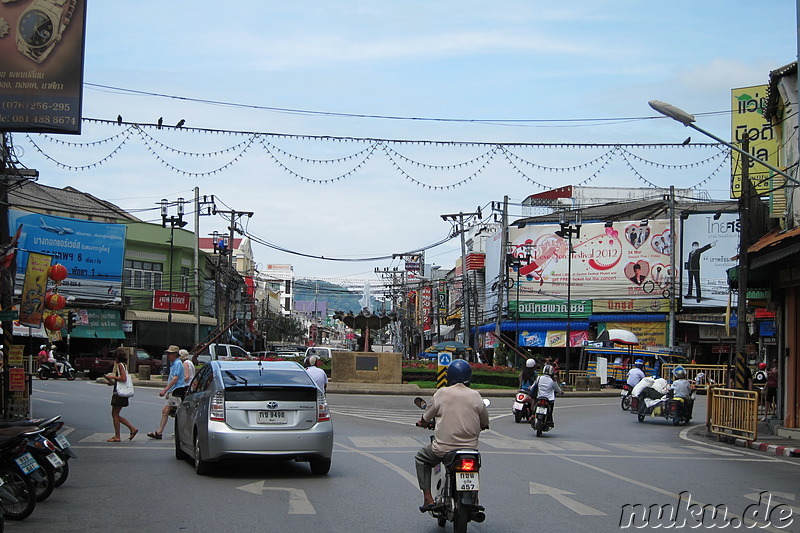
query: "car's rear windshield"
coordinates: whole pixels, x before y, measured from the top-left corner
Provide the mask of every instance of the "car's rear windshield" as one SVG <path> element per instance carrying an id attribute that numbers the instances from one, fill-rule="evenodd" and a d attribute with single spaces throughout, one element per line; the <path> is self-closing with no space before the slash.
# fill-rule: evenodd
<path id="1" fill-rule="evenodd" d="M 315 386 L 309 375 L 298 368 L 290 370 L 263 368 L 265 369 L 240 369 L 236 368 L 227 370 L 222 370 L 221 374 L 225 387 L 246 386 Z"/>
<path id="2" fill-rule="evenodd" d="M 318 396 L 316 387 L 303 387 L 293 386 L 289 387 L 251 386 L 239 386 L 231 388 L 226 388 L 225 395 L 227 401 L 280 401 L 315 402 Z"/>

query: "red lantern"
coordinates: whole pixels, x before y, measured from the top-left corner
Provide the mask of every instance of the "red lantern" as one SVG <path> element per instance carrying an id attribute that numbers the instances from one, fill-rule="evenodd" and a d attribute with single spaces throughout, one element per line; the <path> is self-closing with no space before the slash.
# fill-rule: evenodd
<path id="1" fill-rule="evenodd" d="M 67 278 L 68 274 L 67 270 L 65 266 L 61 264 L 53 264 L 49 269 L 48 273 L 48 277 L 52 280 L 58 282 L 62 281 Z"/>
<path id="2" fill-rule="evenodd" d="M 61 316 L 57 314 L 51 314 L 44 319 L 44 324 L 45 328 L 51 331 L 57 331 L 61 330 L 64 326 L 65 322 Z"/>
<path id="3" fill-rule="evenodd" d="M 64 308 L 66 304 L 66 299 L 61 295 L 57 293 L 48 293 L 45 299 L 45 305 L 48 309 L 55 310 L 60 310 Z"/>

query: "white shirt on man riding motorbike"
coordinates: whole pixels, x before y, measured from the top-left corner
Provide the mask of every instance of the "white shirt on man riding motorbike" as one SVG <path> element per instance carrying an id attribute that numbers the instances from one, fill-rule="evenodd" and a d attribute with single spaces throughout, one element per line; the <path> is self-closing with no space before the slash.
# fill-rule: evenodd
<path id="1" fill-rule="evenodd" d="M 627 383 L 629 386 L 634 387 L 645 377 L 645 375 L 642 369 L 638 367 L 634 367 L 628 372 Z"/>
<path id="2" fill-rule="evenodd" d="M 671 387 L 674 392 L 674 397 L 691 398 L 691 384 L 689 380 L 683 379 L 678 379 L 673 382 Z"/>
<path id="3" fill-rule="evenodd" d="M 555 397 L 556 393 L 561 394 L 562 392 L 560 387 L 550 376 L 543 374 L 538 377 L 531 388 L 532 392 L 535 386 L 537 390 L 535 397 L 537 398 L 546 397 L 550 402 L 555 401 Z"/>

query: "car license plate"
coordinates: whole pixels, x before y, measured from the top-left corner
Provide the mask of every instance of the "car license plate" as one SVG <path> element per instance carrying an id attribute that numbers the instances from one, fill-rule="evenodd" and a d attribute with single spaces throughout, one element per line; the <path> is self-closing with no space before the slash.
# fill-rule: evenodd
<path id="1" fill-rule="evenodd" d="M 515 401 L 513 405 L 513 409 L 517 410 L 521 410 L 524 408 L 524 404 Z"/>
<path id="2" fill-rule="evenodd" d="M 66 437 L 62 435 L 56 435 L 55 440 L 58 445 L 62 450 L 66 449 L 70 447 L 70 444 Z"/>
<path id="3" fill-rule="evenodd" d="M 47 458 L 51 465 L 55 468 L 59 468 L 64 465 L 64 463 L 56 453 L 52 453 L 47 456 Z"/>
<path id="4" fill-rule="evenodd" d="M 456 491 L 479 491 L 479 474 L 476 472 L 456 472 Z"/>
<path id="5" fill-rule="evenodd" d="M 30 453 L 26 453 L 21 456 L 16 458 L 15 461 L 23 473 L 27 475 L 38 469 L 40 466 L 34 458 Z"/>
<path id="6" fill-rule="evenodd" d="M 537 414 L 547 414 L 548 412 L 548 411 L 547 407 L 537 406 L 536 410 Z"/>
<path id="7" fill-rule="evenodd" d="M 257 418 L 257 423 L 262 424 L 287 424 L 288 420 L 285 411 L 259 411 Z"/>

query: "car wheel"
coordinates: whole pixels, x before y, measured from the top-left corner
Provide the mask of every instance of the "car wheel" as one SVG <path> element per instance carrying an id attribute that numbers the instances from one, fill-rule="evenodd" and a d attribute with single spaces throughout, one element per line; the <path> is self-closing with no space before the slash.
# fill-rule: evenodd
<path id="1" fill-rule="evenodd" d="M 210 472 L 210 464 L 206 461 L 202 460 L 202 452 L 198 435 L 195 432 L 194 441 L 194 465 L 196 474 L 201 476 L 206 475 Z"/>
<path id="2" fill-rule="evenodd" d="M 309 461 L 312 474 L 317 475 L 325 475 L 329 472 L 331 465 L 331 459 L 313 459 Z"/>
<path id="3" fill-rule="evenodd" d="M 182 450 L 180 440 L 177 422 L 177 418 L 176 421 L 174 431 L 175 455 L 177 460 L 185 460 L 189 459 L 189 455 Z"/>

